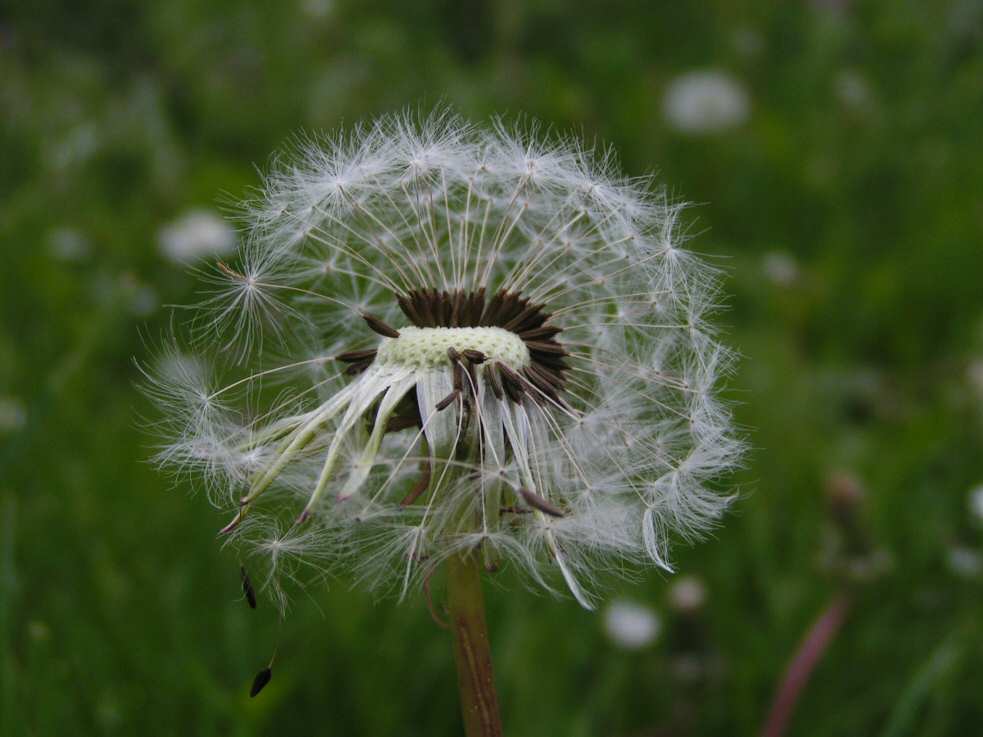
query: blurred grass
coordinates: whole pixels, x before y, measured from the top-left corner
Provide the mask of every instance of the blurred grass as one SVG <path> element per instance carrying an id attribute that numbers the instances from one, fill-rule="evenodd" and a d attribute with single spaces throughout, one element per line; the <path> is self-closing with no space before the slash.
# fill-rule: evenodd
<path id="1" fill-rule="evenodd" d="M 149 306 L 191 301 L 195 280 L 156 250 L 157 230 L 188 207 L 215 206 L 223 192 L 241 197 L 273 150 L 298 129 L 331 128 L 376 113 L 446 100 L 468 116 L 523 112 L 615 145 L 632 175 L 656 169 L 671 191 L 703 203 L 690 211 L 693 244 L 728 269 L 729 310 L 720 317 L 744 358 L 731 392 L 755 450 L 738 482 L 744 497 L 713 541 L 678 551 L 678 568 L 706 583 L 709 601 L 695 626 L 666 605 L 668 580 L 651 572 L 618 590 L 661 611 L 666 631 L 653 649 L 627 654 L 605 640 L 598 615 L 517 589 L 507 580 L 490 594 L 493 643 L 509 735 L 751 735 L 763 721 L 772 689 L 798 639 L 838 583 L 818 564 L 829 527 L 822 490 L 831 471 L 849 469 L 867 488 L 863 520 L 892 563 L 889 572 L 861 587 L 855 612 L 819 669 L 794 718 L 791 734 L 967 735 L 982 723 L 981 576 L 949 564 L 954 545 L 982 555 L 981 527 L 968 517 L 966 493 L 982 481 L 983 349 L 983 117 L 983 2 L 856 2 L 562 3 L 557 0 L 393 3 L 302 0 L 273 4 L 37 0 L 0 10 L 0 396 L 25 410 L 0 431 L 0 734 L 324 734 L 451 735 L 459 729 L 450 646 L 418 600 L 377 602 L 339 582 L 297 598 L 285 624 L 273 682 L 256 701 L 246 698 L 249 680 L 273 650 L 278 628 L 270 605 L 252 613 L 239 603 L 237 562 L 215 544 L 216 514 L 147 465 L 150 440 L 136 428 L 150 410 L 135 390 L 133 360 L 167 327 L 168 310 Z M 689 136 L 667 126 L 661 111 L 665 86 L 680 73 L 709 67 L 725 69 L 745 86 L 752 102 L 748 123 L 713 136 Z M 65 230 L 88 246 L 70 259 L 55 256 Z M 695 656 L 704 674 L 695 680 L 680 676 L 680 655 Z M 792 279 L 776 279 L 767 265 L 777 252 L 792 268 Z"/>

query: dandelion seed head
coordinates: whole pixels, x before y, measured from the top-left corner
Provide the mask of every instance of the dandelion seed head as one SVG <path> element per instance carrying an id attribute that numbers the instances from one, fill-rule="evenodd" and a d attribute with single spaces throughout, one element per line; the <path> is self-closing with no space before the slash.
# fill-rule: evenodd
<path id="1" fill-rule="evenodd" d="M 681 211 L 646 179 L 624 177 L 610 148 L 595 150 L 532 124 L 475 126 L 444 109 L 429 117 L 396 114 L 333 136 L 306 136 L 279 158 L 240 215 L 246 231 L 235 253 L 201 273 L 206 287 L 192 326 L 190 349 L 166 353 L 147 390 L 164 408 L 163 430 L 170 439 L 157 456 L 160 464 L 203 478 L 211 500 L 234 513 L 227 537 L 271 561 L 267 583 L 279 598 L 283 579 L 298 579 L 303 571 L 341 568 L 366 584 L 405 594 L 451 555 L 480 554 L 490 568 L 507 567 L 525 573 L 532 585 L 554 591 L 566 589 L 584 606 L 593 607 L 600 578 L 646 562 L 670 570 L 669 542 L 675 534 L 693 540 L 711 529 L 731 499 L 714 488 L 740 461 L 744 449 L 718 393 L 733 356 L 717 342 L 710 316 L 718 303 L 718 272 L 686 250 L 678 227 Z"/>

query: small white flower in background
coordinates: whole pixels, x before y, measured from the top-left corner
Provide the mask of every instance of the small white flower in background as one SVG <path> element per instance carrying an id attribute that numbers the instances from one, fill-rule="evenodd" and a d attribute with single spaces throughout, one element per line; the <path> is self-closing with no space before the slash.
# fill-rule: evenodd
<path id="1" fill-rule="evenodd" d="M 158 241 L 161 252 L 170 260 L 182 264 L 190 264 L 205 258 L 225 255 L 234 251 L 237 239 L 235 230 L 224 220 L 213 212 L 207 210 L 195 209 L 185 213 L 169 224 L 161 228 L 158 234 Z"/>
<path id="2" fill-rule="evenodd" d="M 678 131 L 693 134 L 708 134 L 721 132 L 740 126 L 748 119 L 750 112 L 750 102 L 748 94 L 743 85 L 728 73 L 718 70 L 706 70 L 686 73 L 673 80 L 666 90 L 663 101 L 663 112 L 667 122 Z"/>
<path id="3" fill-rule="evenodd" d="M 975 487 L 970 491 L 968 499 L 968 505 L 970 513 L 977 522 L 983 523 L 983 483 Z"/>
<path id="4" fill-rule="evenodd" d="M 742 56 L 746 58 L 751 58 L 757 56 L 764 47 L 764 43 L 760 33 L 753 28 L 745 27 L 740 27 L 732 34 L 732 42 L 735 50 Z"/>
<path id="5" fill-rule="evenodd" d="M 707 596 L 706 587 L 701 580 L 693 576 L 683 576 L 671 584 L 668 594 L 670 606 L 676 611 L 682 614 L 694 614 L 702 609 L 706 601 Z"/>
<path id="6" fill-rule="evenodd" d="M 312 19 L 324 19 L 331 13 L 334 8 L 334 0 L 300 0 L 300 6 L 303 12 Z"/>
<path id="7" fill-rule="evenodd" d="M 782 287 L 791 287 L 800 279 L 800 270 L 797 262 L 792 255 L 781 251 L 772 251 L 764 255 L 762 265 L 765 276 L 773 283 Z"/>
<path id="8" fill-rule="evenodd" d="M 983 400 L 983 359 L 978 358 L 972 360 L 967 367 L 966 373 L 966 377 L 970 387 L 978 399 Z"/>
<path id="9" fill-rule="evenodd" d="M 444 112 L 422 121 L 393 116 L 332 139 L 307 140 L 272 173 L 244 213 L 252 228 L 233 261 L 218 263 L 211 277 L 212 291 L 194 327 L 201 348 L 212 347 L 229 383 L 219 386 L 199 351 L 150 378 L 150 391 L 163 403 L 172 440 L 159 452 L 162 465 L 201 472 L 212 500 L 235 515 L 224 532 L 266 556 L 274 585 L 284 563 L 299 567 L 343 564 L 371 586 L 391 582 L 403 593 L 451 555 L 478 549 L 490 571 L 508 562 L 551 591 L 555 571 L 582 605 L 591 607 L 590 584 L 598 574 L 645 561 L 669 569 L 669 534 L 694 539 L 714 524 L 729 502 L 707 484 L 736 466 L 744 451 L 715 387 L 731 361 L 706 319 L 718 300 L 715 271 L 683 248 L 675 228 L 681 208 L 649 189 L 649 181 L 623 178 L 608 151 L 591 152 L 574 140 L 548 141 L 498 123 L 485 130 Z M 272 406 L 270 386 L 282 387 Z"/>
<path id="10" fill-rule="evenodd" d="M 653 643 L 658 637 L 662 628 L 661 620 L 655 611 L 649 607 L 626 600 L 615 600 L 606 609 L 604 615 L 604 627 L 609 638 L 618 646 L 628 650 L 641 649 Z"/>
<path id="11" fill-rule="evenodd" d="M 86 259 L 90 252 L 90 247 L 86 238 L 77 230 L 65 227 L 58 227 L 48 231 L 47 240 L 50 253 L 57 260 L 67 262 L 77 262 Z"/>
<path id="12" fill-rule="evenodd" d="M 129 311 L 139 317 L 145 317 L 153 313 L 157 308 L 159 302 L 156 292 L 150 287 L 144 284 L 132 272 L 124 272 L 118 276 L 118 285 L 121 293 L 127 301 Z"/>
<path id="13" fill-rule="evenodd" d="M 18 398 L 10 396 L 0 396 L 0 432 L 12 432 L 21 429 L 25 424 L 27 415 L 24 405 Z"/>
<path id="14" fill-rule="evenodd" d="M 868 108 L 874 98 L 868 81 L 862 74 L 854 70 L 844 70 L 837 75 L 834 81 L 834 92 L 838 100 L 844 107 L 855 110 L 860 110 Z"/>
<path id="15" fill-rule="evenodd" d="M 978 551 L 968 547 L 960 545 L 950 545 L 947 550 L 947 560 L 950 571 L 959 576 L 965 578 L 974 578 L 983 573 L 983 558 Z"/>

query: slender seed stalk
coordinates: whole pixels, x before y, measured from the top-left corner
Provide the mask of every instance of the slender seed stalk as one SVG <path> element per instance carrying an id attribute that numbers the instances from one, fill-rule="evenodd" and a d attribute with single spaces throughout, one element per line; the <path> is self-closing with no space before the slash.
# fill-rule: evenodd
<path id="1" fill-rule="evenodd" d="M 502 737 L 502 728 L 497 693 L 495 688 L 490 646 L 486 622 L 479 556 L 475 554 L 458 554 L 449 559 L 447 565 L 447 599 L 450 625 L 454 639 L 454 648 L 462 713 L 466 737 Z"/>

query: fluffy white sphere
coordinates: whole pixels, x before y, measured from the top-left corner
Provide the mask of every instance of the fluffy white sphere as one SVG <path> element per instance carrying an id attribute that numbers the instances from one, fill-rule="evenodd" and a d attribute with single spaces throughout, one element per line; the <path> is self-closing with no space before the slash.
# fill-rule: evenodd
<path id="1" fill-rule="evenodd" d="M 225 531 L 268 554 L 275 567 L 345 563 L 369 584 L 393 582 L 404 592 L 450 555 L 479 551 L 490 569 L 509 562 L 552 590 L 555 570 L 581 604 L 591 606 L 590 584 L 598 572 L 646 561 L 669 569 L 669 535 L 698 536 L 714 523 L 729 501 L 708 485 L 737 464 L 743 451 L 715 388 L 731 359 L 706 319 L 716 302 L 716 273 L 682 246 L 676 227 L 681 208 L 650 188 L 650 180 L 622 177 L 609 151 L 592 152 L 575 140 L 554 140 L 498 122 L 479 128 L 443 111 L 419 122 L 410 116 L 388 117 L 331 138 L 305 139 L 279 160 L 243 213 L 249 232 L 230 263 L 219 262 L 211 278 L 213 290 L 194 324 L 197 340 L 190 363 L 170 360 L 171 371 L 150 380 L 153 393 L 165 404 L 172 438 L 158 456 L 163 464 L 202 473 L 212 500 L 236 515 Z M 203 359 L 210 348 L 221 370 L 242 372 L 217 388 Z"/>

